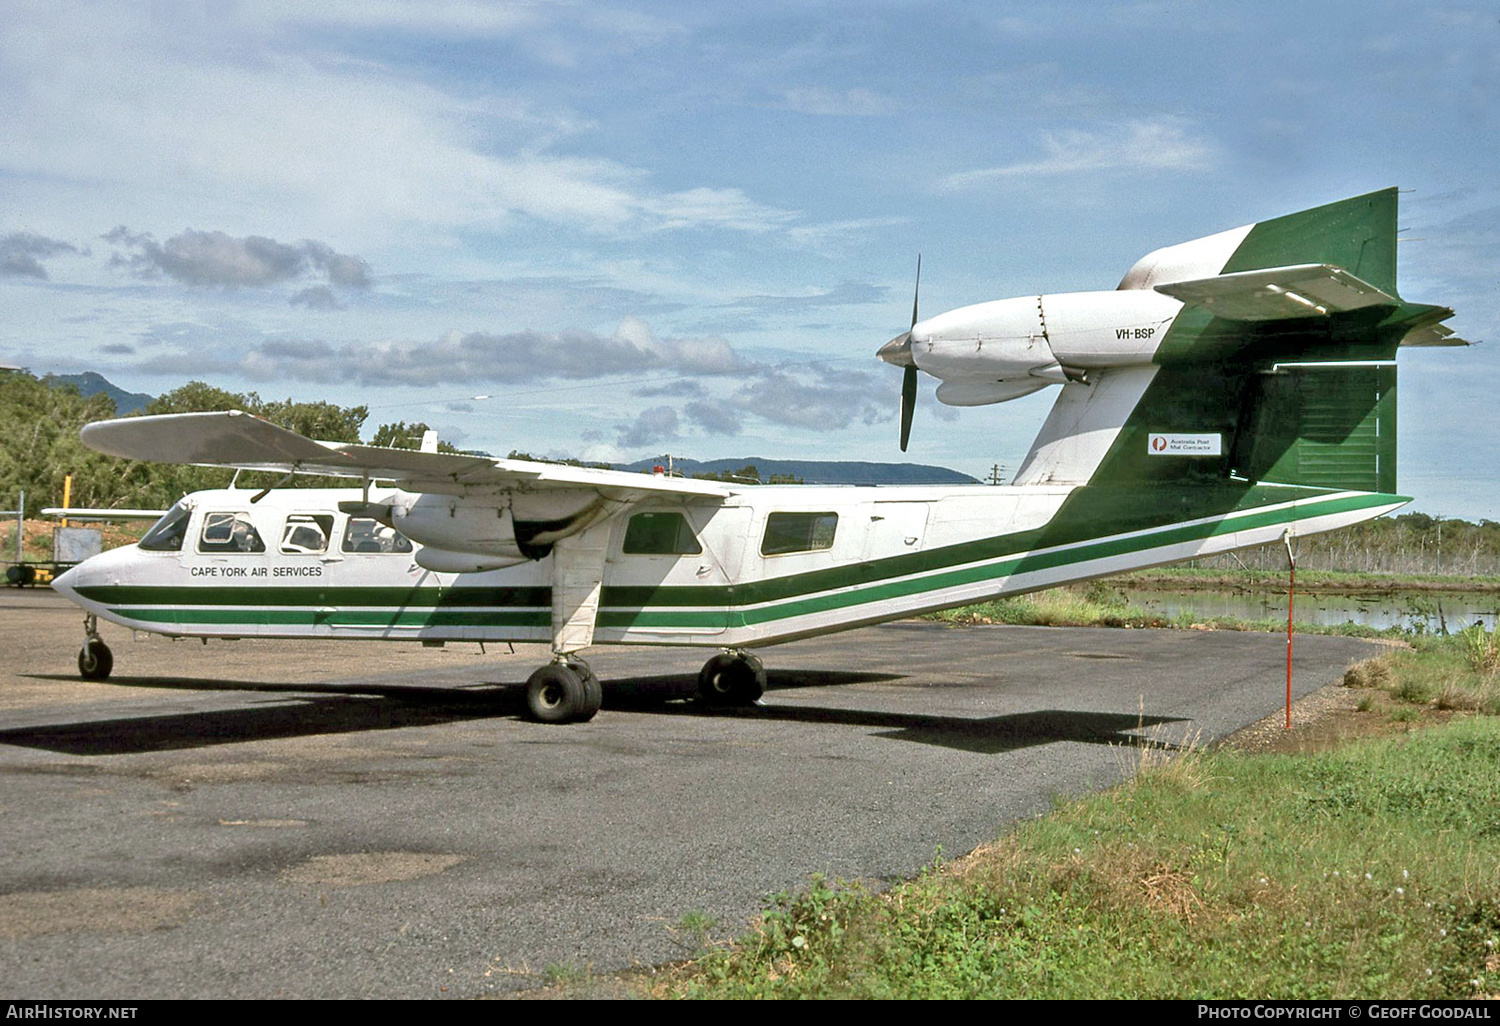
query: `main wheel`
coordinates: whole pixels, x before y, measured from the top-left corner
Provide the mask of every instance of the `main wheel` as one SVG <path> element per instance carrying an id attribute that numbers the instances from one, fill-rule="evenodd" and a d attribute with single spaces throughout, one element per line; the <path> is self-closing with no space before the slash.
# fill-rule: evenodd
<path id="1" fill-rule="evenodd" d="M 102 640 L 91 637 L 78 652 L 78 667 L 80 675 L 86 680 L 101 680 L 109 677 L 113 666 L 112 652 Z"/>
<path id="2" fill-rule="evenodd" d="M 586 679 L 593 674 L 580 674 L 573 665 L 552 663 L 540 668 L 531 675 L 527 682 L 527 699 L 530 712 L 537 720 L 547 723 L 562 723 L 584 721 L 591 719 L 599 707 L 593 696 L 599 694 L 597 680 L 591 689 Z"/>
<path id="3" fill-rule="evenodd" d="M 592 718 L 602 706 L 602 685 L 598 677 L 587 663 L 581 660 L 573 659 L 567 664 L 574 672 L 579 674 L 583 681 L 587 700 L 586 706 L 576 718 L 580 721 L 586 721 Z"/>
<path id="4" fill-rule="evenodd" d="M 751 705 L 764 694 L 766 675 L 761 661 L 753 655 L 722 653 L 710 659 L 700 671 L 698 678 L 698 695 L 708 706 Z"/>

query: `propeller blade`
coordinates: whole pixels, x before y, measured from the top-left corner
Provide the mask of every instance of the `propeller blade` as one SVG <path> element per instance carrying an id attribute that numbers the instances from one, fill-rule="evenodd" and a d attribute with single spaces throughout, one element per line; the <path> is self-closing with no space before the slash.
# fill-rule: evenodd
<path id="1" fill-rule="evenodd" d="M 913 328 L 918 320 L 918 303 L 920 283 L 921 255 L 919 252 L 917 260 L 916 275 L 916 283 L 914 287 L 914 295 L 911 325 Z"/>
<path id="2" fill-rule="evenodd" d="M 918 368 L 913 364 L 908 364 L 904 370 L 901 401 L 900 440 L 900 448 L 903 453 L 907 450 L 917 393 L 918 379 Z"/>
<path id="3" fill-rule="evenodd" d="M 918 384 L 918 372 L 911 349 L 911 328 L 906 332 L 894 338 L 878 351 L 877 356 L 890 364 L 904 367 L 901 401 L 900 422 L 900 448 L 903 453 L 907 450 L 914 411 Z M 917 256 L 916 279 L 914 290 L 911 326 L 913 329 L 918 321 L 920 285 L 921 253 Z"/>

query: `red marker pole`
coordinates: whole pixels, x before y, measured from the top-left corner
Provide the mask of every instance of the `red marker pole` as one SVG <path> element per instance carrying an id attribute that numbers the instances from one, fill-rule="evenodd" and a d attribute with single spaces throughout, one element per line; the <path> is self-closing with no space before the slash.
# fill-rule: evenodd
<path id="1" fill-rule="evenodd" d="M 1291 543 L 1291 531 L 1289 527 L 1284 533 L 1283 539 L 1289 559 L 1289 574 L 1287 644 L 1286 705 L 1285 728 L 1290 730 L 1292 726 L 1292 667 L 1293 645 L 1293 616 L 1295 581 L 1295 558 Z"/>

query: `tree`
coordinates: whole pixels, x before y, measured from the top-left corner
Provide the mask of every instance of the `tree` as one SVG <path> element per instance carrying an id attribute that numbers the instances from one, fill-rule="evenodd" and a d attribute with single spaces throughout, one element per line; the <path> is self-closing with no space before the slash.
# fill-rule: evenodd
<path id="1" fill-rule="evenodd" d="M 380 447 L 407 449 L 419 449 L 424 434 L 431 428 L 424 422 L 414 422 L 410 424 L 402 421 L 380 425 L 369 444 Z M 438 452 L 455 453 L 461 452 L 456 447 L 440 439 L 438 445 Z"/>
<path id="2" fill-rule="evenodd" d="M 25 371 L 0 372 L 0 440 L 0 502 L 15 503 L 19 491 L 26 490 L 28 507 L 38 509 L 44 505 L 61 504 L 65 476 L 70 472 L 76 475 L 71 500 L 75 505 L 107 504 L 115 485 L 115 461 L 84 447 L 78 435 L 82 427 L 91 421 L 115 416 L 114 402 L 103 393 L 84 399 L 73 385 L 50 386 Z"/>
<path id="3" fill-rule="evenodd" d="M 763 482 L 759 471 L 755 464 L 748 464 L 737 470 L 727 470 L 719 472 L 702 472 L 693 474 L 693 478 L 739 484 L 759 484 Z M 783 482 L 776 479 L 782 475 L 774 475 L 771 483 L 801 483 L 799 482 Z"/>
<path id="4" fill-rule="evenodd" d="M 11 503 L 20 489 L 27 490 L 29 508 L 62 503 L 64 478 L 70 472 L 75 476 L 70 500 L 74 506 L 164 508 L 188 492 L 226 486 L 233 477 L 233 470 L 117 460 L 84 447 L 78 433 L 88 422 L 115 417 L 114 403 L 103 393 L 84 399 L 73 385 L 47 383 L 24 371 L 0 372 L 0 436 L 6 443 L 0 450 L 0 502 Z M 236 394 L 195 380 L 152 401 L 145 410 L 146 415 L 240 409 L 317 439 L 356 442 L 368 409 L 362 406 L 345 408 L 326 402 L 263 401 L 256 393 Z M 244 474 L 239 482 L 248 488 L 272 484 L 280 475 Z M 348 484 L 340 479 L 301 479 L 298 484 Z"/>
<path id="5" fill-rule="evenodd" d="M 610 470 L 614 468 L 608 463 L 583 461 L 575 458 L 547 458 L 516 450 L 512 450 L 508 455 L 507 459 L 571 466 L 583 468 Z"/>
<path id="6" fill-rule="evenodd" d="M 358 442 L 360 429 L 368 414 L 368 407 L 361 406 L 345 408 L 324 401 L 304 402 L 262 400 L 256 391 L 243 394 L 232 393 L 199 381 L 193 381 L 152 401 L 144 412 L 149 415 L 173 413 L 242 410 L 314 439 L 341 442 Z"/>

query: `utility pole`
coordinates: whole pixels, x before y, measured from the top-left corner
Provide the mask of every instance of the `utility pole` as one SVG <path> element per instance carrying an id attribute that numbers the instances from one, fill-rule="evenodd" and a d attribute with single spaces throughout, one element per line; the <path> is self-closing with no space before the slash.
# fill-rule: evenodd
<path id="1" fill-rule="evenodd" d="M 992 485 L 998 486 L 1000 483 L 1000 474 L 1003 469 L 1002 465 L 997 463 L 992 466 L 989 482 Z"/>

